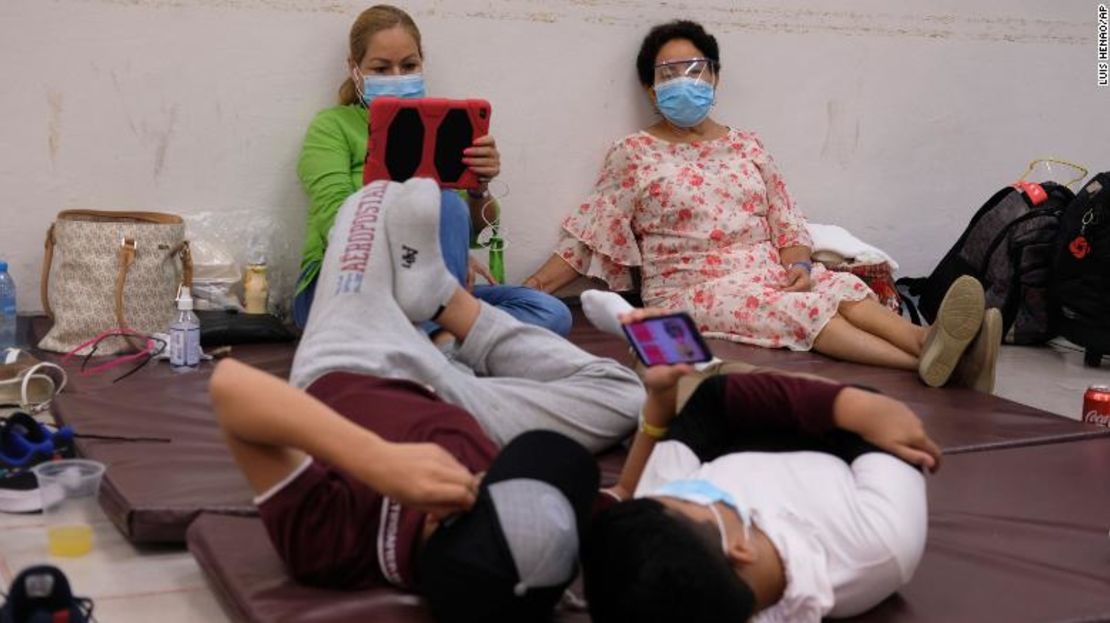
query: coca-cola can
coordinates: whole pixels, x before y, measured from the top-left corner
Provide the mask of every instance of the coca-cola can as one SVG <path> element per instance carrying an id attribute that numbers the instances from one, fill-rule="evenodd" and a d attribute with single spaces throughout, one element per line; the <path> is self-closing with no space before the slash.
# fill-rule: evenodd
<path id="1" fill-rule="evenodd" d="M 1083 415 L 1082 419 L 1084 422 L 1098 425 L 1106 427 L 1110 427 L 1110 385 L 1092 385 L 1085 391 L 1084 398 Z"/>

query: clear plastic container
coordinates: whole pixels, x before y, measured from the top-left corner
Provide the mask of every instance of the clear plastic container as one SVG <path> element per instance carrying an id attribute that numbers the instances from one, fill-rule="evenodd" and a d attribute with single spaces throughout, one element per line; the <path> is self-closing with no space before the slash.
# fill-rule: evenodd
<path id="1" fill-rule="evenodd" d="M 32 469 L 37 481 L 42 498 L 43 516 L 46 532 L 49 555 L 63 557 L 78 557 L 87 554 L 93 547 L 93 527 L 101 512 L 97 502 L 99 487 L 106 466 L 98 462 L 80 459 L 65 459 L 41 463 Z"/>

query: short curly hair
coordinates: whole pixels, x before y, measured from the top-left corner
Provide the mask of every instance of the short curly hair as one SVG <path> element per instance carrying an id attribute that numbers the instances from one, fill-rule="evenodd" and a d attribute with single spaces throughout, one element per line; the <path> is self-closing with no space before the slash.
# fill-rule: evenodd
<path id="1" fill-rule="evenodd" d="M 720 56 L 717 40 L 698 23 L 690 20 L 675 20 L 654 26 L 644 38 L 636 62 L 639 80 L 644 87 L 651 87 L 654 82 L 654 66 L 659 52 L 664 45 L 672 40 L 683 39 L 690 41 L 705 57 L 714 61 L 715 70 L 720 68 Z"/>

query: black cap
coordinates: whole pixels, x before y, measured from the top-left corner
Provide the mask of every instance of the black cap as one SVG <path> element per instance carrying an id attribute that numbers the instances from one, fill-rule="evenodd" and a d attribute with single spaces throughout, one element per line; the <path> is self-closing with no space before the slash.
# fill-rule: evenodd
<path id="1" fill-rule="evenodd" d="M 583 446 L 563 435 L 549 431 L 531 431 L 520 435 L 501 450 L 483 479 L 475 505 L 469 512 L 449 518 L 434 532 L 419 557 L 417 584 L 438 621 L 450 622 L 509 620 L 520 621 L 543 621 L 551 616 L 553 609 L 577 573 L 579 548 L 599 486 L 599 472 L 594 458 Z"/>

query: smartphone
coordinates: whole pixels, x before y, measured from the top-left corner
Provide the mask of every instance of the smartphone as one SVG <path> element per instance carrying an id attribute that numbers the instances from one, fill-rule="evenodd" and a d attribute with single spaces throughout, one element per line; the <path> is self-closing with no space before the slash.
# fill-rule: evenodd
<path id="1" fill-rule="evenodd" d="M 489 132 L 491 109 L 489 101 L 478 99 L 456 100 L 437 98 L 404 99 L 378 96 L 371 102 L 369 114 L 369 136 L 363 183 L 384 179 L 401 182 L 413 177 L 434 178 L 442 188 L 465 189 L 479 189 L 480 179 L 463 161 L 463 151 Z"/>
<path id="2" fill-rule="evenodd" d="M 649 318 L 641 321 L 622 325 L 626 336 L 641 361 L 647 366 L 705 362 L 712 360 L 713 356 L 689 314 L 682 312 Z"/>

